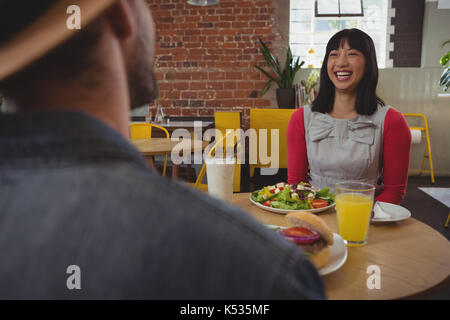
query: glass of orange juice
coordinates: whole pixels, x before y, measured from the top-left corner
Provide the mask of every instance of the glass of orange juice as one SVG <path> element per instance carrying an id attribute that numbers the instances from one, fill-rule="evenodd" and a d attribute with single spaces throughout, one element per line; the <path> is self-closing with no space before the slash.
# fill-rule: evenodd
<path id="1" fill-rule="evenodd" d="M 375 191 L 375 187 L 369 184 L 357 182 L 344 182 L 335 184 L 335 190 L 336 196 L 335 198 L 339 233 L 344 240 L 347 246 L 363 246 L 367 244 L 368 229 L 370 221 Z"/>

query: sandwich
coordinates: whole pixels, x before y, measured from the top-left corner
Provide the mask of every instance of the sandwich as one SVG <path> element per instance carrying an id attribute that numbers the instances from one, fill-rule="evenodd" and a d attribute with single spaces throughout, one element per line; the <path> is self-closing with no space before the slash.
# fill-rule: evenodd
<path id="1" fill-rule="evenodd" d="M 280 235 L 300 247 L 310 259 L 318 270 L 329 262 L 330 251 L 329 247 L 334 243 L 333 233 L 322 218 L 308 212 L 293 212 L 286 215 L 286 218 L 293 227 L 279 230 Z"/>

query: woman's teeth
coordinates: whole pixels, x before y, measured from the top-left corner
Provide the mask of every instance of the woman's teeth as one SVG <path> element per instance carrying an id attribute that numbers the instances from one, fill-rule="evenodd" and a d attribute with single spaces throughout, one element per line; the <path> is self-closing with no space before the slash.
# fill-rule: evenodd
<path id="1" fill-rule="evenodd" d="M 352 73 L 350 72 L 337 72 L 335 73 L 336 75 L 338 80 L 343 81 L 349 79 Z"/>

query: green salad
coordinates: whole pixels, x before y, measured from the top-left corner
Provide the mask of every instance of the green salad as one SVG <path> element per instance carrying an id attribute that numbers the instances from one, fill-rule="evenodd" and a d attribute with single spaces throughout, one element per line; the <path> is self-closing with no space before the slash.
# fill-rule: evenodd
<path id="1" fill-rule="evenodd" d="M 335 200 L 334 195 L 330 192 L 330 188 L 327 187 L 320 190 L 305 182 L 301 182 L 296 185 L 291 185 L 281 182 L 275 185 L 267 186 L 260 190 L 254 191 L 251 195 L 252 200 L 268 207 L 290 210 L 305 210 L 321 208 L 334 204 Z"/>

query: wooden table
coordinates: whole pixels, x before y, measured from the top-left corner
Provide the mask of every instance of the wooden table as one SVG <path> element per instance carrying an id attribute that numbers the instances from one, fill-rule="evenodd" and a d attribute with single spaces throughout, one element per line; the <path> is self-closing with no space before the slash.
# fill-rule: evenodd
<path id="1" fill-rule="evenodd" d="M 194 152 L 195 148 L 201 148 L 202 151 L 211 143 L 207 141 L 186 139 L 180 140 L 174 140 L 163 138 L 152 138 L 150 139 L 145 139 L 129 140 L 147 159 L 151 159 L 153 156 L 171 154 L 171 152 L 175 150 L 178 154 L 182 155 L 184 149 L 188 149 Z M 172 177 L 176 179 L 179 175 L 179 164 L 172 163 Z M 181 141 L 184 144 L 180 145 Z"/>
<path id="2" fill-rule="evenodd" d="M 437 231 L 413 218 L 410 218 L 401 222 L 385 224 L 371 224 L 369 229 L 368 244 L 363 247 L 348 247 L 348 258 L 344 265 L 338 270 L 323 277 L 328 299 L 394 299 L 410 297 L 414 295 L 425 296 L 426 291 L 443 283 L 448 286 L 450 270 L 450 242 Z M 241 193 L 233 195 L 233 204 L 245 210 L 262 223 L 283 226 L 289 226 L 283 215 L 277 214 L 258 208 L 249 201 L 249 193 Z M 367 273 L 368 267 L 372 265 L 379 266 L 381 273 L 381 289 L 368 289 L 367 281 L 373 272 Z M 337 233 L 336 213 L 333 209 L 320 214 L 333 231 Z"/>
<path id="3" fill-rule="evenodd" d="M 186 129 L 190 131 L 193 131 L 196 126 L 196 125 L 203 131 L 209 128 L 212 128 L 215 122 L 211 121 L 198 120 L 192 121 L 178 121 L 170 120 L 172 121 L 168 122 L 161 124 L 159 124 L 167 129 L 167 130 L 172 131 L 178 129 Z"/>

